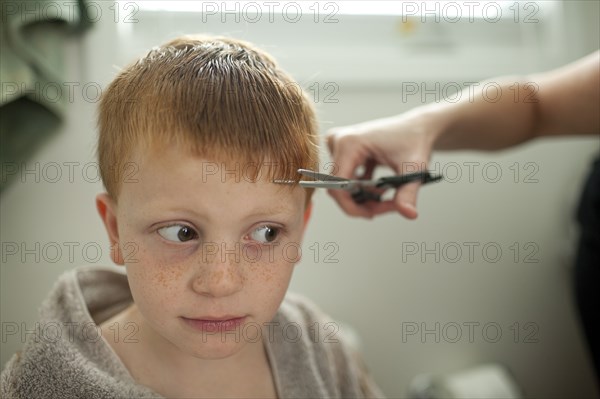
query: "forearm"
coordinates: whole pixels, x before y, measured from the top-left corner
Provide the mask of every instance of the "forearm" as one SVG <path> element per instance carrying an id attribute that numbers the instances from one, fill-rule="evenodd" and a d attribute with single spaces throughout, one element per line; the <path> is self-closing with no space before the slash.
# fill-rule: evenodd
<path id="1" fill-rule="evenodd" d="M 494 150 L 509 147 L 538 136 L 600 134 L 600 72 L 599 53 L 595 53 L 583 59 L 554 71 L 528 77 L 504 77 L 481 82 L 475 88 L 467 88 L 460 102 L 436 104 L 425 107 L 426 121 L 434 149 L 467 149 Z M 493 88 L 499 86 L 500 90 Z"/>
<path id="2" fill-rule="evenodd" d="M 587 134 L 600 135 L 600 51 L 595 53 L 557 70 L 533 77 L 539 84 L 540 119 L 536 133 L 539 136 L 566 135 L 582 135 Z"/>
<path id="3" fill-rule="evenodd" d="M 428 112 L 431 125 L 428 130 L 431 131 L 434 149 L 442 150 L 461 149 L 494 150 L 509 147 L 531 139 L 534 135 L 539 116 L 539 106 L 534 85 L 523 77 L 504 77 L 481 82 L 471 88 L 467 88 L 458 103 L 441 103 L 430 106 Z"/>

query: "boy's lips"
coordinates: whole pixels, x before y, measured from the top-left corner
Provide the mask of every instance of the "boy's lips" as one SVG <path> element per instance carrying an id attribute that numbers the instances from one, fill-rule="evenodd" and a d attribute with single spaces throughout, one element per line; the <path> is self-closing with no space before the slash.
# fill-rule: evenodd
<path id="1" fill-rule="evenodd" d="M 197 318 L 191 318 L 181 317 L 184 322 L 195 329 L 207 332 L 218 332 L 234 330 L 244 323 L 246 316 L 232 316 L 228 315 L 218 317 L 208 316 L 204 316 Z"/>

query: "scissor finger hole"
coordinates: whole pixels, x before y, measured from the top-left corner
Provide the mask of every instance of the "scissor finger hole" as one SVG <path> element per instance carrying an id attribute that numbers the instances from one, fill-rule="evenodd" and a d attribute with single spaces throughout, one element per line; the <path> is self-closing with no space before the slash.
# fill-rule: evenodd
<path id="1" fill-rule="evenodd" d="M 386 201 L 393 200 L 396 192 L 396 190 L 388 189 L 390 190 L 385 190 L 381 195 L 381 201 Z"/>
<path id="2" fill-rule="evenodd" d="M 364 175 L 366 171 L 366 167 L 363 165 L 358 165 L 354 171 L 354 177 L 357 178 L 362 178 Z"/>

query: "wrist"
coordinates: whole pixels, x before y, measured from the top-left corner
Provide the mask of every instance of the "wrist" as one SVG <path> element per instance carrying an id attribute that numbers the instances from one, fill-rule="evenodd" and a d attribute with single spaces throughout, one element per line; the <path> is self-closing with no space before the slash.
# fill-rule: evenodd
<path id="1" fill-rule="evenodd" d="M 423 126 L 423 133 L 426 139 L 426 143 L 431 150 L 438 149 L 443 149 L 446 135 L 449 130 L 451 121 L 449 117 L 450 113 L 446 109 L 447 107 L 442 106 L 439 104 L 432 104 L 419 116 L 422 118 L 421 122 L 421 126 Z"/>

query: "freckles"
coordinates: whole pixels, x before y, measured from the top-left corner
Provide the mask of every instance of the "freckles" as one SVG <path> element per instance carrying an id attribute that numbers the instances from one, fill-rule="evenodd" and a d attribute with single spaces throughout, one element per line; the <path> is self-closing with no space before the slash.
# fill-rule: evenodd
<path id="1" fill-rule="evenodd" d="M 277 259 L 276 260 L 263 258 L 262 260 L 255 262 L 248 263 L 245 267 L 246 273 L 242 273 L 242 279 L 244 282 L 251 281 L 258 281 L 262 283 L 267 283 L 274 288 L 280 288 L 286 286 L 286 282 L 294 265 L 292 263 Z"/>
<path id="2" fill-rule="evenodd" d="M 168 288 L 171 282 L 176 281 L 181 278 L 183 271 L 181 268 L 175 267 L 171 267 L 160 265 L 159 267 L 159 271 L 154 277 L 154 281 L 158 284 L 162 285 L 164 288 Z"/>
<path id="3" fill-rule="evenodd" d="M 156 281 L 164 287 L 166 287 L 168 279 L 165 272 L 163 271 L 162 271 L 158 273 L 158 274 L 155 278 Z"/>
<path id="4" fill-rule="evenodd" d="M 271 262 L 266 263 L 268 264 L 261 265 L 264 266 L 260 268 L 260 278 L 265 282 L 269 282 L 275 278 L 276 280 L 278 274 L 276 268 L 279 268 L 283 266 L 281 265 L 275 264 L 271 264 Z"/>
<path id="5" fill-rule="evenodd" d="M 243 283 L 246 284 L 247 282 L 252 280 L 253 278 L 257 273 L 259 269 L 259 267 L 255 261 L 254 263 L 250 263 L 248 266 L 247 272 L 245 272 L 241 273 L 241 278 Z"/>
<path id="6" fill-rule="evenodd" d="M 263 263 L 263 264 L 258 262 L 254 262 L 249 265 L 248 269 L 252 280 L 260 279 L 266 281 L 271 280 L 273 272 L 269 266 Z M 243 280 L 245 283 L 248 279 L 245 273 L 243 276 Z"/>
<path id="7" fill-rule="evenodd" d="M 262 279 L 266 282 L 270 281 L 272 279 L 273 275 L 273 273 L 271 269 L 263 269 L 261 275 Z"/>
<path id="8" fill-rule="evenodd" d="M 218 284 L 222 280 L 224 272 L 222 271 L 224 270 L 219 270 L 215 272 L 213 276 L 214 283 Z"/>

